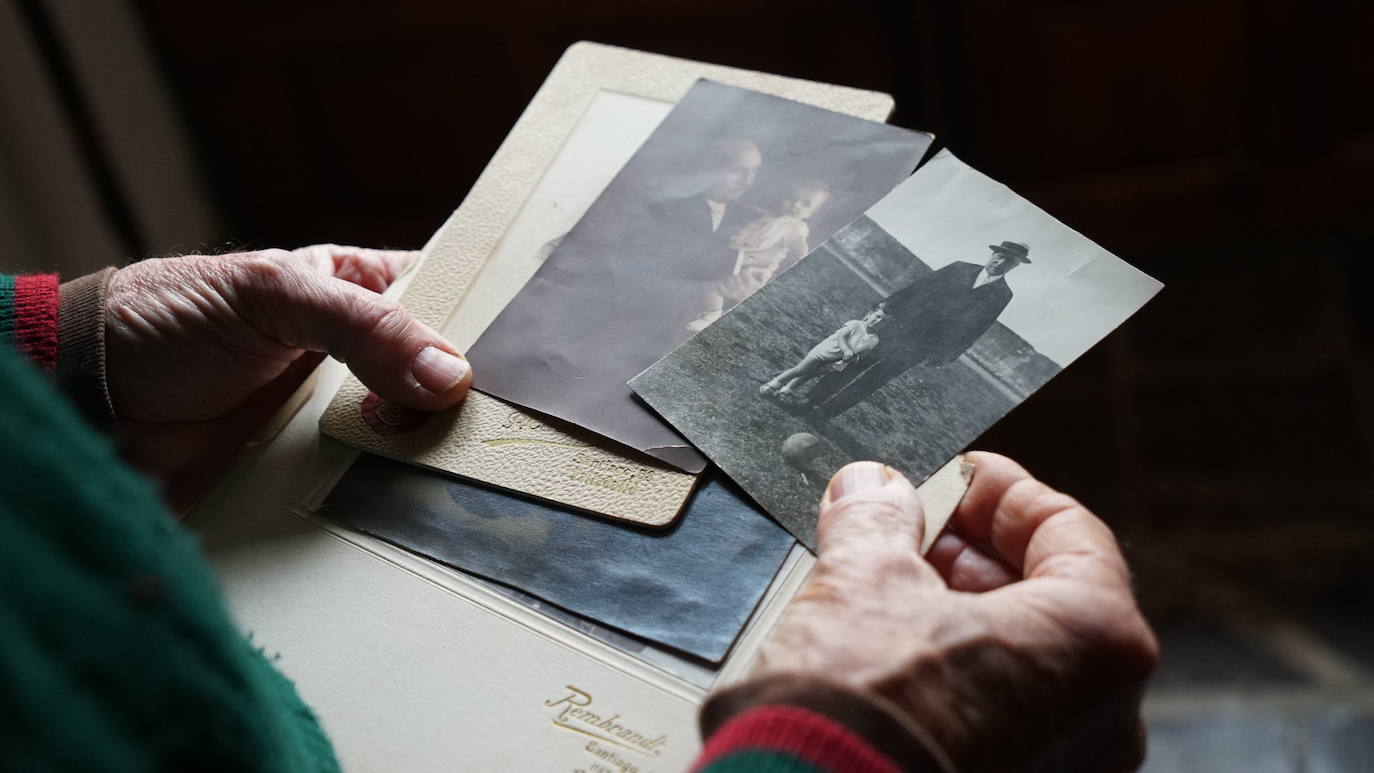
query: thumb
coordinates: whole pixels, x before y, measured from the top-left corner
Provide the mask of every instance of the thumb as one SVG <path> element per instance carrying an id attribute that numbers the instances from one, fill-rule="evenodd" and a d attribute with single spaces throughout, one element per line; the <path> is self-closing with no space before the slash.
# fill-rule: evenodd
<path id="1" fill-rule="evenodd" d="M 441 410 L 461 401 L 472 382 L 472 371 L 466 359 L 436 331 L 412 318 L 398 303 L 349 282 L 302 267 L 266 285 L 282 296 L 265 306 L 265 323 L 283 343 L 299 348 L 325 352 L 347 364 L 360 381 L 384 399 L 406 407 L 427 411 Z"/>
<path id="2" fill-rule="evenodd" d="M 864 461 L 847 464 L 832 478 L 822 500 L 816 538 L 820 561 L 829 566 L 860 573 L 887 573 L 899 565 L 921 576 L 939 582 L 937 572 L 918 554 L 924 526 L 923 510 L 914 487 L 899 471 L 877 462 Z"/>

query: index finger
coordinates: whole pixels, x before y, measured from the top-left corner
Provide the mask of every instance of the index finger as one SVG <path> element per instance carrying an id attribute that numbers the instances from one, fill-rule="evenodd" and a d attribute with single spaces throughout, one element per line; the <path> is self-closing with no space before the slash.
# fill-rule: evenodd
<path id="1" fill-rule="evenodd" d="M 1129 584 L 1129 575 L 1124 558 L 1109 527 L 1074 499 L 1037 480 L 1021 466 L 1007 457 L 985 452 L 971 452 L 965 457 L 976 465 L 970 487 L 951 520 L 958 531 L 969 539 L 992 547 L 1000 557 L 1021 571 L 1023 577 L 1053 576 L 1083 578 L 1106 582 Z"/>
<path id="2" fill-rule="evenodd" d="M 293 254 L 300 256 L 321 272 L 336 277 L 378 293 L 383 292 L 413 264 L 418 255 L 416 251 L 373 249 L 332 244 L 319 244 L 292 250 Z"/>

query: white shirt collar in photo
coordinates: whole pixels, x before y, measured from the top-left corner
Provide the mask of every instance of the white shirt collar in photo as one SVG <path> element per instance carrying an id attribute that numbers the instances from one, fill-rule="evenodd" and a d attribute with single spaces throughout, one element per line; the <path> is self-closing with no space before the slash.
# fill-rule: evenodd
<path id="1" fill-rule="evenodd" d="M 985 267 L 979 272 L 972 287 L 975 289 L 990 282 L 1002 280 L 1002 274 L 994 277 L 988 274 L 986 267 Z"/>
<path id="2" fill-rule="evenodd" d="M 720 226 L 724 216 L 727 205 L 726 203 L 707 199 L 707 203 L 710 210 L 712 221 L 712 231 L 715 232 Z"/>

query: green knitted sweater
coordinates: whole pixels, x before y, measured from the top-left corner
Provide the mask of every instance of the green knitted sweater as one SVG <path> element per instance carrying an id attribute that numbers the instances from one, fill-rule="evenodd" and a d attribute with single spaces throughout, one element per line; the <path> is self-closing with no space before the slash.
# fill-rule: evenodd
<path id="1" fill-rule="evenodd" d="M 330 743 L 291 685 L 234 627 L 193 538 L 170 519 L 148 483 L 122 464 L 108 442 L 86 427 L 42 374 L 6 346 L 0 348 L 0 566 L 0 769 L 29 771 L 88 770 L 111 771 L 337 771 Z"/>

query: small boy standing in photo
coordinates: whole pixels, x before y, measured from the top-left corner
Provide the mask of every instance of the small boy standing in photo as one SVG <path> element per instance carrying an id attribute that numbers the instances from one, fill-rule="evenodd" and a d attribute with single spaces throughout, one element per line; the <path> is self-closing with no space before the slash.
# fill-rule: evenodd
<path id="1" fill-rule="evenodd" d="M 885 307 L 881 303 L 860 319 L 847 321 L 840 328 L 817 344 L 794 366 L 780 373 L 759 387 L 760 394 L 781 397 L 792 397 L 798 388 L 809 379 L 819 377 L 818 371 L 822 365 L 830 364 L 834 370 L 843 370 L 859 355 L 872 349 L 878 344 L 879 338 L 875 331 L 886 317 Z"/>

